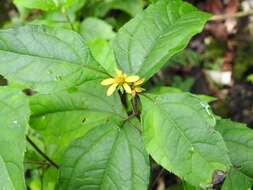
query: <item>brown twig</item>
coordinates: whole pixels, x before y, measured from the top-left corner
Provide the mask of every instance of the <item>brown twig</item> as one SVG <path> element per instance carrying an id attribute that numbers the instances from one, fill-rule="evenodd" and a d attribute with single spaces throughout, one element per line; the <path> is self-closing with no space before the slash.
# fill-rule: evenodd
<path id="1" fill-rule="evenodd" d="M 27 140 L 36 151 L 48 162 L 57 169 L 59 169 L 58 163 L 57 165 L 54 161 L 53 161 L 41 150 L 40 149 L 28 136 L 26 138 Z"/>
<path id="2" fill-rule="evenodd" d="M 121 102 L 125 109 L 127 110 L 128 105 L 127 104 L 127 98 L 125 93 L 123 93 L 119 90 L 118 89 L 118 93 L 120 97 Z"/>
<path id="3" fill-rule="evenodd" d="M 151 186 L 152 190 L 154 188 L 160 178 L 164 172 L 165 171 L 164 168 L 162 168 L 159 173 L 154 180 Z"/>
<path id="4" fill-rule="evenodd" d="M 238 12 L 233 14 L 216 15 L 215 15 L 212 17 L 211 17 L 209 21 L 222 21 L 228 19 L 232 19 L 244 17 L 248 16 L 253 15 L 253 9 L 250 9 L 252 10 Z"/>
<path id="5" fill-rule="evenodd" d="M 37 165 L 46 166 L 50 164 L 44 161 L 35 161 L 31 160 L 27 160 L 23 162 L 26 164 L 32 164 Z"/>
<path id="6" fill-rule="evenodd" d="M 136 96 L 134 96 L 131 101 L 133 110 L 133 114 L 137 116 L 139 115 L 138 106 L 138 97 Z"/>

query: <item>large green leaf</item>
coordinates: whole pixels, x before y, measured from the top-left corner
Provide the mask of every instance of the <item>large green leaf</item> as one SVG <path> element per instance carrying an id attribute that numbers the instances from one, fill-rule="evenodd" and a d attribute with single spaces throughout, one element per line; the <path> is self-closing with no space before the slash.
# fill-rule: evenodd
<path id="1" fill-rule="evenodd" d="M 241 178 L 242 180 L 244 175 L 244 181 L 251 179 L 253 183 L 253 133 L 252 129 L 246 128 L 248 127 L 244 124 L 239 123 L 228 120 L 219 120 L 216 126 L 216 128 L 222 135 L 224 139 L 229 150 L 229 155 L 232 163 L 234 167 L 238 172 L 230 175 L 231 178 L 234 178 L 234 176 L 238 176 L 238 184 L 239 182 Z"/>
<path id="2" fill-rule="evenodd" d="M 28 101 L 23 93 L 17 90 L 6 87 L 1 87 L 0 90 L 0 153 L 0 189 L 7 190 L 25 190 L 24 176 L 24 172 L 23 163 L 25 150 L 26 140 L 25 135 L 27 131 L 28 122 L 29 118 L 29 112 Z"/>
<path id="3" fill-rule="evenodd" d="M 141 117 L 142 121 L 144 143 L 147 150 L 151 155 L 155 161 L 168 170 L 174 173 L 193 185 L 200 187 L 205 187 L 212 183 L 212 176 L 216 170 L 227 171 L 230 165 L 230 163 L 224 141 L 219 133 L 214 129 L 215 121 L 214 117 L 209 109 L 207 104 L 189 93 L 172 92 L 158 95 L 150 94 L 141 95 L 141 99 L 143 108 Z"/>
<path id="4" fill-rule="evenodd" d="M 151 4 L 152 3 L 155 3 L 159 0 L 149 0 Z"/>
<path id="5" fill-rule="evenodd" d="M 208 19 L 210 15 L 199 11 L 191 5 L 180 0 L 160 0 L 159 2 L 151 5 L 141 14 L 138 15 L 128 23 L 120 29 L 119 33 L 118 33 L 114 42 L 114 50 L 117 62 L 119 67 L 128 74 L 137 74 L 147 79 L 162 67 L 171 56 L 185 48 L 192 36 L 201 31 L 205 23 Z"/>
<path id="6" fill-rule="evenodd" d="M 222 190 L 250 190 L 253 183 L 253 181 L 249 178 L 243 174 L 238 170 L 236 169 L 232 169 L 229 173 L 225 180 L 223 185 L 222 186 Z"/>
<path id="7" fill-rule="evenodd" d="M 146 190 L 149 182 L 149 158 L 144 148 L 139 132 L 133 125 L 140 125 L 135 121 L 131 120 L 122 125 L 106 124 L 99 126 L 95 128 L 84 136 L 72 143 L 65 153 L 62 159 L 62 163 L 60 167 L 60 174 L 58 188 L 60 190 L 108 190 Z"/>
<path id="8" fill-rule="evenodd" d="M 30 125 L 43 136 L 46 147 L 46 152 L 50 157 L 56 161 L 58 161 L 67 146 L 75 139 L 83 135 L 93 127 L 103 123 L 120 120 L 127 118 L 125 111 L 117 95 L 110 97 L 106 97 L 106 89 L 100 85 L 100 81 L 91 81 L 84 84 L 78 88 L 71 91 L 64 91 L 48 95 L 36 95 L 32 97 L 30 101 L 32 114 Z"/>
<path id="9" fill-rule="evenodd" d="M 4 76 L 10 82 L 21 84 L 34 89 L 36 91 L 44 92 L 45 93 L 63 89 L 82 84 L 86 81 L 105 77 L 104 70 L 94 60 L 81 37 L 76 33 L 68 30 L 60 29 L 53 29 L 42 27 L 30 26 L 13 29 L 4 30 L 0 31 L 0 74 Z"/>

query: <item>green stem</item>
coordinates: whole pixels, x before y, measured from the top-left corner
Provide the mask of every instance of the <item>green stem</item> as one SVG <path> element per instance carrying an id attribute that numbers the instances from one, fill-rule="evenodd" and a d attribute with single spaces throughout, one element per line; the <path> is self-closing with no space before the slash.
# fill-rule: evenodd
<path id="1" fill-rule="evenodd" d="M 75 29 L 73 24 L 65 8 L 64 7 L 60 10 L 62 10 L 62 14 L 63 14 L 67 21 L 70 25 L 71 28 L 74 32 Z"/>

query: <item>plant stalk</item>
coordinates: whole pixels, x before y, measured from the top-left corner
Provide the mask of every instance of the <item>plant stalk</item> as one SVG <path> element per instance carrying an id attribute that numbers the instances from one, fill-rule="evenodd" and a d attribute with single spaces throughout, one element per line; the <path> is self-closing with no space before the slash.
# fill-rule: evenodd
<path id="1" fill-rule="evenodd" d="M 215 15 L 212 17 L 211 17 L 210 21 L 222 21 L 228 19 L 232 19 L 244 17 L 248 16 L 253 15 L 253 9 L 252 9 L 248 11 L 243 11 L 232 14 L 216 15 Z"/>
<path id="2" fill-rule="evenodd" d="M 62 8 L 62 13 L 66 19 L 68 23 L 69 23 L 72 30 L 75 31 L 75 28 L 68 14 L 65 9 L 66 8 Z"/>

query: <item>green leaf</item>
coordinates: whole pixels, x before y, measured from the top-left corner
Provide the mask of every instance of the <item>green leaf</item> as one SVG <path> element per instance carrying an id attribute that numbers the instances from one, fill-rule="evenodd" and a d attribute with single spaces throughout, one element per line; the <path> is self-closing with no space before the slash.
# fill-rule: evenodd
<path id="1" fill-rule="evenodd" d="M 180 0 L 160 0 L 159 2 L 151 5 L 141 14 L 138 15 L 124 26 L 119 31 L 114 42 L 114 51 L 119 68 L 128 74 L 137 74 L 147 79 L 151 77 L 156 72 L 166 63 L 171 56 L 185 48 L 192 36 L 200 32 L 210 15 L 199 11 L 191 5 Z"/>
<path id="2" fill-rule="evenodd" d="M 155 3 L 159 1 L 157 0 L 148 0 L 151 2 L 149 3 Z"/>
<path id="3" fill-rule="evenodd" d="M 252 83 L 253 83 L 253 74 L 250 74 L 247 78 L 248 81 Z"/>
<path id="4" fill-rule="evenodd" d="M 59 4 L 64 7 L 67 8 L 71 7 L 75 2 L 80 1 L 78 0 L 58 0 Z"/>
<path id="5" fill-rule="evenodd" d="M 142 108 L 143 108 L 141 116 L 142 120 L 143 136 L 146 149 L 156 162 L 168 170 L 174 173 L 192 185 L 204 188 L 212 183 L 212 176 L 216 170 L 227 171 L 230 165 L 230 163 L 224 141 L 219 133 L 214 129 L 215 121 L 214 117 L 211 112 L 207 103 L 203 102 L 198 98 L 188 93 L 172 92 L 158 95 L 150 94 L 145 94 L 141 96 Z"/>
<path id="6" fill-rule="evenodd" d="M 104 39 L 109 40 L 114 38 L 115 34 L 113 31 L 113 30 L 112 26 L 104 21 L 97 18 L 89 17 L 91 18 L 86 18 L 81 24 L 80 29 L 80 33 L 86 41 L 89 41 L 99 39 Z"/>
<path id="7" fill-rule="evenodd" d="M 0 31 L 0 74 L 7 78 L 10 83 L 17 83 L 40 92 L 45 93 L 51 92 L 68 88 L 79 85 L 87 81 L 107 77 L 102 68 L 94 60 L 81 37 L 76 33 L 68 30 L 60 29 L 53 29 L 35 26 L 28 26 L 15 29 L 4 30 Z"/>
<path id="8" fill-rule="evenodd" d="M 140 125 L 134 119 L 122 125 L 106 124 L 99 126 L 95 128 L 84 136 L 73 142 L 67 150 L 62 158 L 62 163 L 60 167 L 60 174 L 58 186 L 58 189 L 65 190 L 101 190 L 99 189 L 108 190 L 146 190 L 149 182 L 149 159 L 148 155 L 145 151 L 139 132 L 133 125 Z"/>
<path id="9" fill-rule="evenodd" d="M 183 189 L 186 190 L 204 190 L 202 188 L 193 186 L 190 184 L 186 182 L 183 182 Z"/>
<path id="10" fill-rule="evenodd" d="M 147 93 L 153 93 L 151 94 L 159 95 L 167 93 L 178 93 L 182 92 L 182 90 L 174 87 L 162 86 L 157 86 L 153 88 Z"/>
<path id="11" fill-rule="evenodd" d="M 115 75 L 115 68 L 117 68 L 116 60 L 115 60 L 112 48 L 111 49 L 111 44 L 104 39 L 96 39 L 98 40 L 93 40 L 87 43 L 87 44 L 89 47 L 93 56 L 97 61 L 107 72 L 108 73 L 113 76 Z"/>
<path id="12" fill-rule="evenodd" d="M 134 16 L 138 14 L 140 12 L 141 12 L 144 6 L 144 1 L 142 0 L 114 0 L 110 3 L 109 1 L 108 3 L 110 7 L 111 5 L 111 9 L 118 9 L 124 11 L 132 16 Z"/>
<path id="13" fill-rule="evenodd" d="M 179 92 L 177 93 L 182 92 L 184 92 L 181 89 L 173 87 L 163 86 L 160 86 L 152 88 L 149 92 L 153 94 L 159 95 L 160 94 L 169 93 L 173 92 L 174 93 Z M 191 95 L 198 97 L 201 101 L 208 103 L 210 103 L 216 100 L 216 98 L 214 97 L 200 94 L 196 95 L 198 94 Z"/>
<path id="14" fill-rule="evenodd" d="M 57 5 L 55 4 L 54 0 L 14 0 L 14 4 L 18 6 L 20 6 L 31 9 L 40 9 L 46 11 L 53 10 L 57 9 Z"/>
<path id="15" fill-rule="evenodd" d="M 23 163 L 25 150 L 26 140 L 25 135 L 27 131 L 30 110 L 29 112 L 28 101 L 23 93 L 17 90 L 6 87 L 0 87 L 0 122 L 1 124 L 0 131 L 0 185 L 1 189 L 12 190 L 25 190 L 24 175 L 24 170 Z"/>
<path id="16" fill-rule="evenodd" d="M 72 31 L 72 27 L 73 25 L 75 29 L 79 28 L 80 24 L 76 19 L 77 15 L 77 12 L 85 5 L 86 1 L 87 0 L 76 0 L 71 3 L 71 6 L 65 8 L 65 13 L 60 9 L 49 11 L 45 12 L 42 16 L 35 19 L 30 22 L 29 23 L 29 24 L 36 25 L 43 25 L 55 28 L 58 27 L 62 28 L 71 29 Z M 69 17 L 67 18 L 66 19 L 66 14 Z"/>
<path id="17" fill-rule="evenodd" d="M 253 183 L 253 181 L 249 178 L 236 169 L 231 169 L 231 170 L 225 180 L 222 186 L 222 190 L 250 190 Z"/>
<path id="18" fill-rule="evenodd" d="M 91 15 L 97 17 L 104 17 L 109 11 L 114 9 L 123 11 L 127 13 L 132 16 L 134 16 L 140 12 L 141 12 L 144 6 L 144 1 L 142 0 L 109 0 L 111 1 L 105 0 L 90 0 L 87 2 L 86 11 L 85 11 L 87 15 Z"/>
<path id="19" fill-rule="evenodd" d="M 209 103 L 216 101 L 218 99 L 216 97 L 205 95 L 199 94 L 201 95 L 195 95 L 198 97 L 203 101 Z"/>
<path id="20" fill-rule="evenodd" d="M 31 97 L 30 101 L 32 113 L 30 124 L 34 129 L 42 135 L 46 148 L 46 153 L 57 162 L 68 145 L 77 138 L 84 135 L 88 131 L 99 124 L 106 123 L 113 121 L 120 121 L 127 118 L 125 111 L 121 104 L 119 98 L 116 94 L 111 97 L 106 97 L 106 88 L 100 85 L 100 81 L 90 81 L 77 88 L 70 91 L 62 91 L 57 93 L 46 95 L 36 95 Z"/>
<path id="21" fill-rule="evenodd" d="M 216 126 L 216 129 L 222 134 L 223 138 L 225 141 L 229 151 L 229 156 L 234 167 L 244 174 L 246 176 L 247 176 L 253 180 L 253 131 L 250 129 L 244 124 L 239 123 L 228 120 L 219 120 Z"/>
<path id="22" fill-rule="evenodd" d="M 59 9 L 62 7 L 67 8 L 71 7 L 73 4 L 77 4 L 75 3 L 81 0 L 14 0 L 14 4 L 17 6 L 20 6 L 31 9 L 39 9 L 45 11 L 50 11 L 54 10 Z"/>
<path id="23" fill-rule="evenodd" d="M 63 13 L 57 10 L 53 11 L 50 11 L 45 13 L 40 17 L 35 19 L 28 23 L 31 25 L 45 26 L 53 28 L 62 28 L 71 30 L 72 28 L 70 27 L 72 27 L 70 23 L 66 17 L 66 16 L 63 15 Z M 71 12 L 69 12 L 65 14 L 68 14 L 69 18 L 71 21 L 72 24 L 76 29 L 78 24 L 79 27 L 78 23 L 73 21 L 75 21 L 75 13 Z"/>
<path id="24" fill-rule="evenodd" d="M 54 168 L 50 168 L 48 169 L 44 172 L 43 183 L 44 189 L 49 190 L 55 190 L 56 183 L 58 178 L 58 171 Z"/>
<path id="25" fill-rule="evenodd" d="M 71 6 L 70 8 L 69 6 L 69 9 L 67 11 L 74 13 L 81 9 L 86 3 L 87 0 L 75 0 Z"/>

